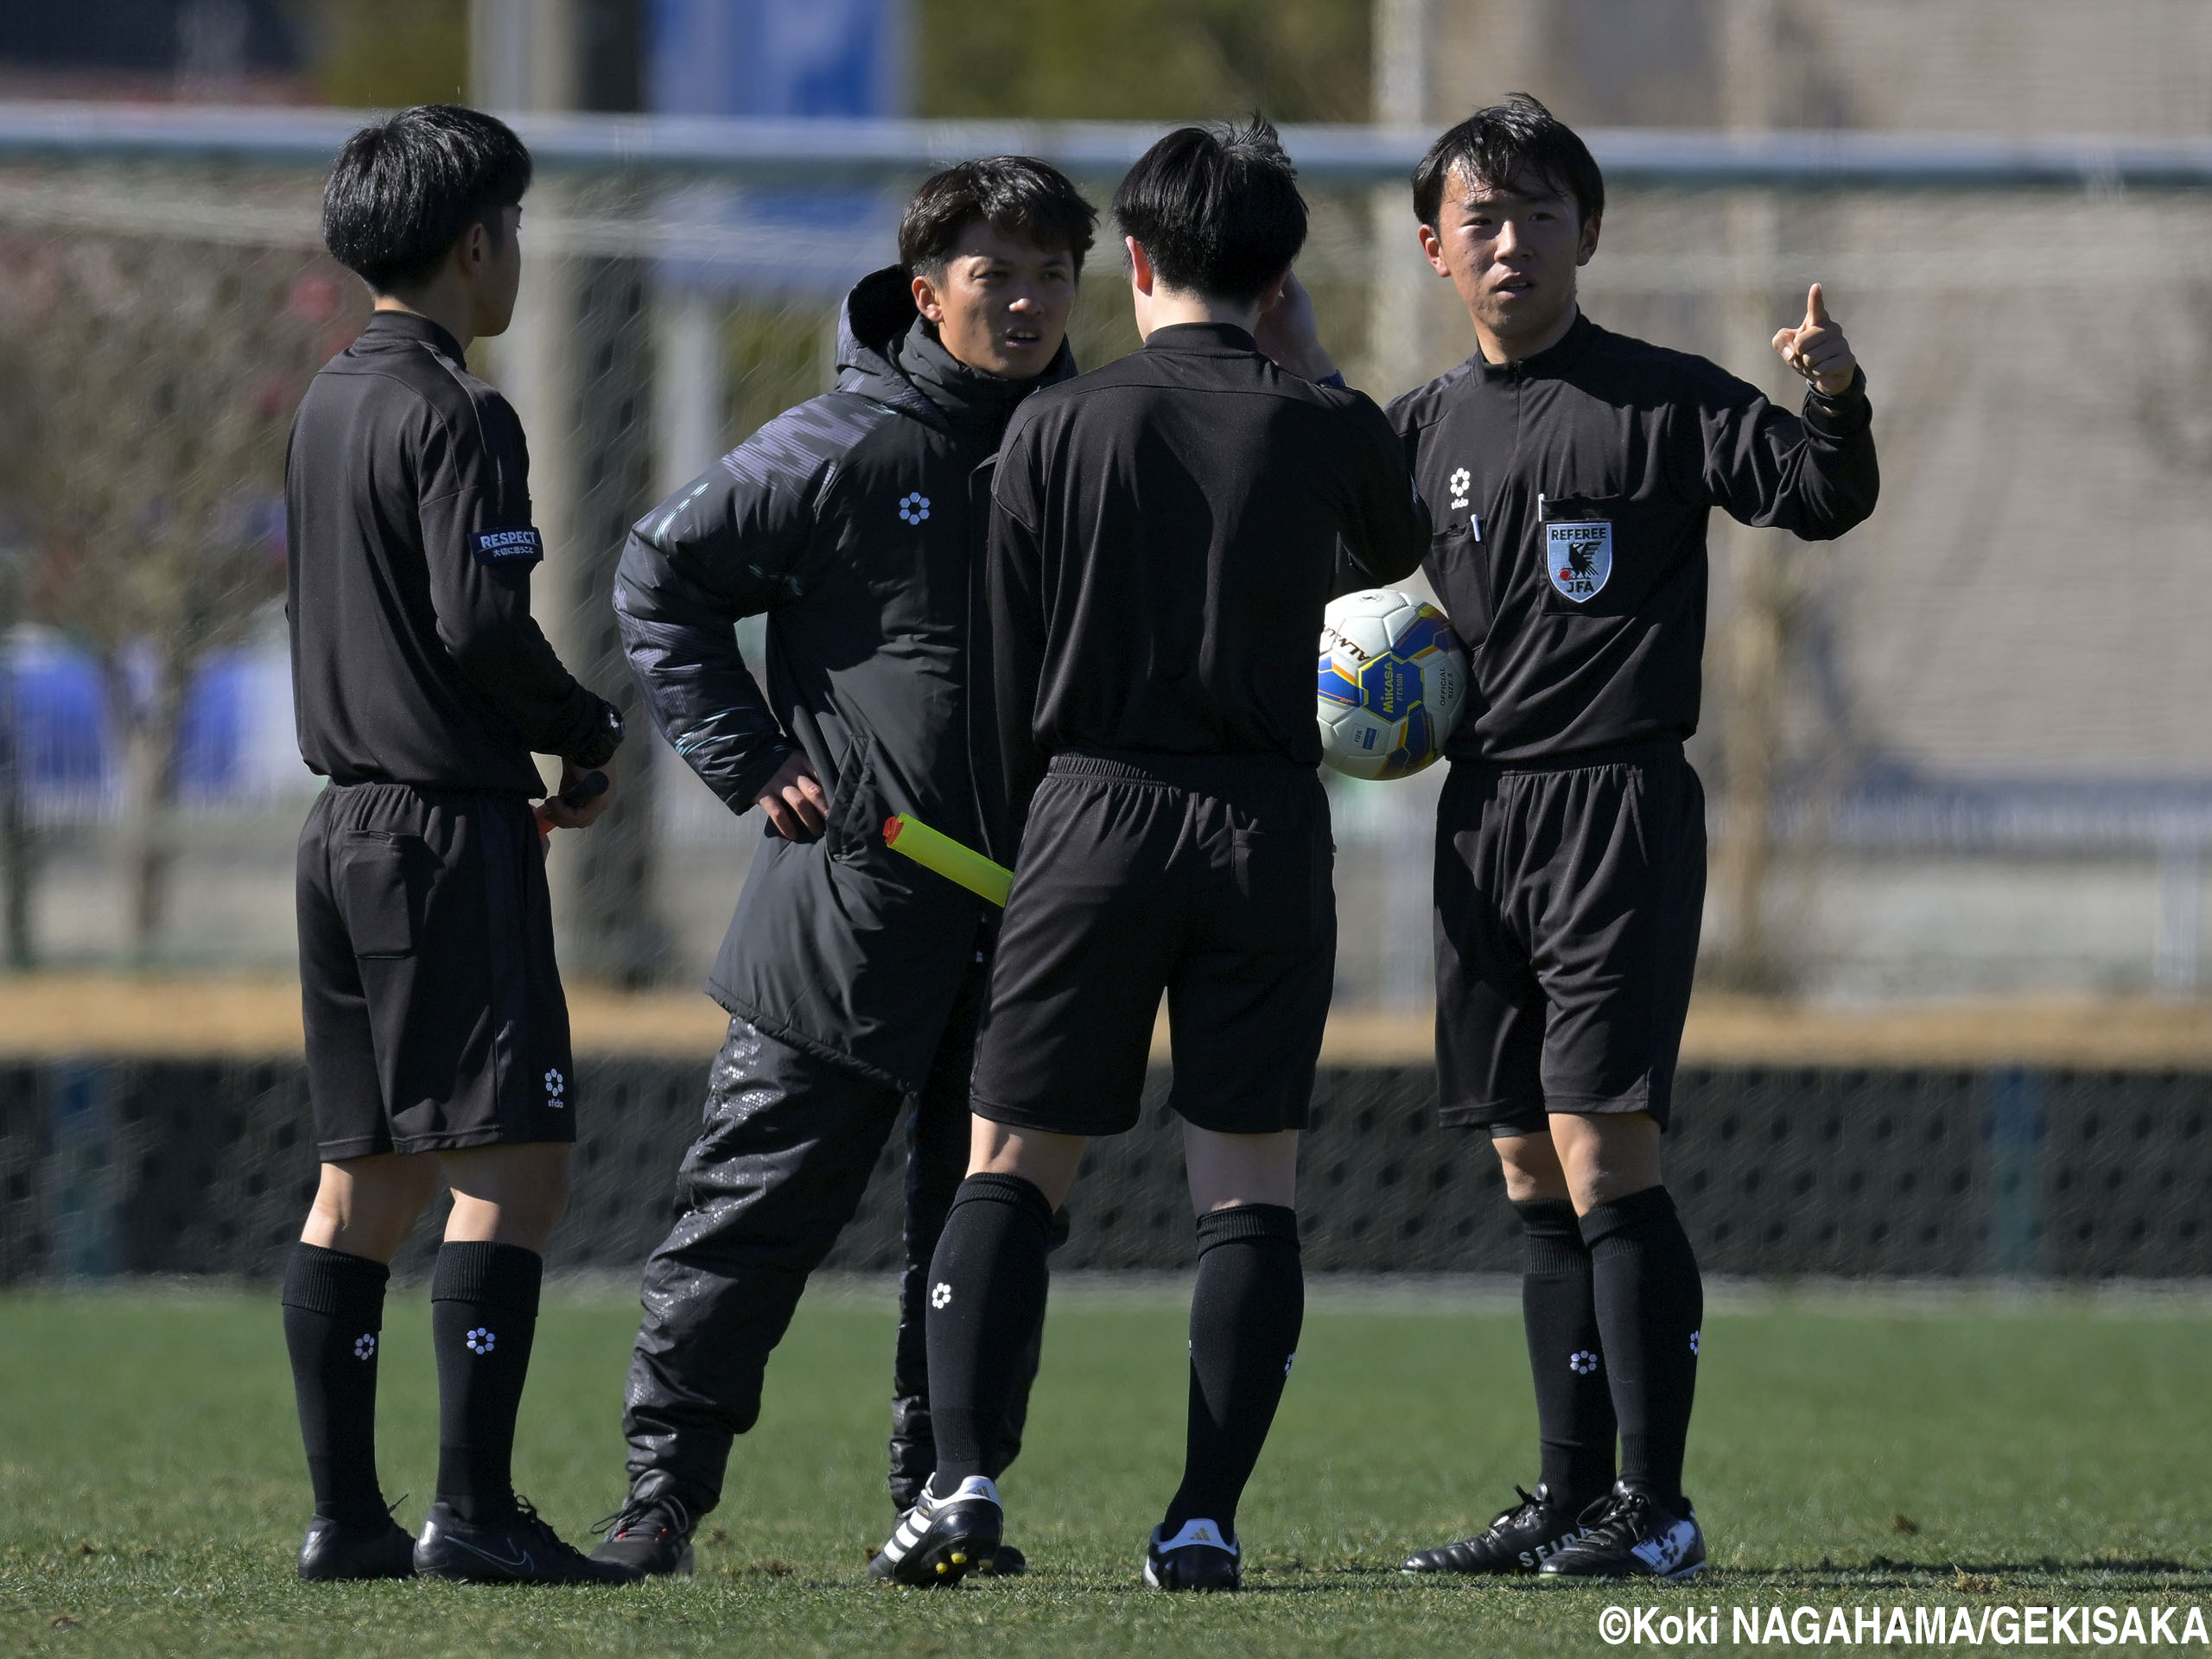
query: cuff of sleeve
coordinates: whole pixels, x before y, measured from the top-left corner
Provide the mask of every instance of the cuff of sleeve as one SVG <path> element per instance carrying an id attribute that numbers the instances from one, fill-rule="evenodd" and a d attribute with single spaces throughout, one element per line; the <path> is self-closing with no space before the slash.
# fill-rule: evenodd
<path id="1" fill-rule="evenodd" d="M 619 749 L 623 740 L 620 727 L 607 717 L 613 706 L 600 697 L 591 697 L 591 710 L 587 734 L 578 742 L 563 751 L 563 758 L 574 766 L 588 769 L 605 765 Z"/>
<path id="2" fill-rule="evenodd" d="M 1807 408 L 1823 407 L 1833 410 L 1842 410 L 1867 403 L 1867 383 L 1863 366 L 1855 365 L 1853 380 L 1843 391 L 1832 395 L 1825 393 L 1815 383 L 1807 383 Z"/>
<path id="3" fill-rule="evenodd" d="M 770 780 L 798 749 L 788 744 L 779 744 L 763 753 L 760 758 L 737 773 L 729 794 L 724 798 L 734 812 L 741 814 L 755 806 Z"/>

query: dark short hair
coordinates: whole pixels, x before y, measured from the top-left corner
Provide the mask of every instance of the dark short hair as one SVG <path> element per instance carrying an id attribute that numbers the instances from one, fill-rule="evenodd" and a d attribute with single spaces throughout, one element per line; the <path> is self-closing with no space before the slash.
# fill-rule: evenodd
<path id="1" fill-rule="evenodd" d="M 1077 274 L 1093 242 L 1097 211 L 1062 172 L 1045 162 L 1022 156 L 999 156 L 960 162 L 930 177 L 919 188 L 903 213 L 898 238 L 900 262 L 911 271 L 940 278 L 965 226 L 980 219 L 1001 235 L 1022 237 L 1044 251 L 1069 252 Z"/>
<path id="2" fill-rule="evenodd" d="M 1580 219 L 1586 223 L 1603 213 L 1605 192 L 1601 170 L 1581 138 L 1535 99 L 1525 93 L 1513 93 L 1502 104 L 1480 109 L 1437 137 L 1412 174 L 1414 204 L 1421 223 L 1434 227 L 1448 180 L 1455 172 L 1466 183 L 1504 188 L 1522 172 L 1533 173 L 1575 204 Z"/>
<path id="3" fill-rule="evenodd" d="M 1246 126 L 1179 128 L 1153 145 L 1126 175 L 1113 200 L 1112 213 L 1124 232 L 1142 245 L 1159 280 L 1166 286 L 1243 305 L 1258 299 L 1285 273 L 1304 245 L 1309 219 L 1293 166 L 1271 124 L 1256 114 Z"/>
<path id="4" fill-rule="evenodd" d="M 326 185 L 322 221 L 325 243 L 332 255 L 380 292 L 428 279 L 472 224 L 496 226 L 499 209 L 518 205 L 532 178 L 532 159 L 519 138 L 505 124 L 479 111 L 452 105 L 427 105 L 407 109 L 355 131 L 340 149 Z"/>

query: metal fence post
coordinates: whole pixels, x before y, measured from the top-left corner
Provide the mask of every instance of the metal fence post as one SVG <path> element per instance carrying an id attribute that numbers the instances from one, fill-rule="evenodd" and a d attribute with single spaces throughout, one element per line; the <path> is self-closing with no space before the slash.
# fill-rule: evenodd
<path id="1" fill-rule="evenodd" d="M 2186 999 L 2196 995 L 2200 982 L 2200 947 L 2203 849 L 2200 833 L 2192 827 L 2170 827 L 2160 836 L 2158 846 L 2158 901 L 2152 977 L 2155 989 L 2163 998 Z"/>
<path id="2" fill-rule="evenodd" d="M 1986 1131 L 1989 1178 L 1986 1268 L 1994 1275 L 2026 1278 L 2038 1274 L 2044 1266 L 2044 1124 L 2042 1080 L 2038 1074 L 2021 1068 L 1992 1072 Z"/>

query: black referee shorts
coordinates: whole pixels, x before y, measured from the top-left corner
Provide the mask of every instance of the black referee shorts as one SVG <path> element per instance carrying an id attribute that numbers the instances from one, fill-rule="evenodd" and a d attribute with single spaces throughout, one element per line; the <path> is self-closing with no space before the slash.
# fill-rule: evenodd
<path id="1" fill-rule="evenodd" d="M 1560 766 L 1521 768 L 1455 761 L 1440 801 L 1434 857 L 1440 1123 L 1487 1127 L 1495 1136 L 1546 1133 L 1548 1113 L 1649 1113 L 1664 1128 L 1697 952 L 1706 875 L 1704 791 L 1677 743 L 1658 742 L 1589 753 Z"/>
<path id="2" fill-rule="evenodd" d="M 1057 755 L 1033 801 L 996 950 L 974 1082 L 975 1113 L 1012 1127 L 1080 1135 L 1113 1135 L 1135 1127 L 1156 1014 L 1166 993 L 1173 1046 L 1173 1106 L 1192 1125 L 1228 1134 L 1266 1134 L 1304 1127 L 1333 979 L 1336 933 L 1327 799 L 1314 771 L 1269 755 Z"/>
<path id="3" fill-rule="evenodd" d="M 542 849 L 531 804 L 518 796 L 364 784 L 327 787 L 311 807 L 298 844 L 297 904 L 308 1069 L 321 1158 L 328 1162 L 376 1154 L 451 1150 L 498 1143 L 574 1141 L 575 1100 L 568 1014 L 556 962 Z"/>

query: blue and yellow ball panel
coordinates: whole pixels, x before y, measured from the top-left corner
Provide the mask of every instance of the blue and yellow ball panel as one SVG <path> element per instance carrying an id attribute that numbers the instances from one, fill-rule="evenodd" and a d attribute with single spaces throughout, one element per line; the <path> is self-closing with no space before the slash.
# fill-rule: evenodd
<path id="1" fill-rule="evenodd" d="M 1425 653 L 1449 648 L 1457 643 L 1444 616 L 1433 608 L 1424 606 L 1414 620 L 1395 642 L 1393 648 L 1395 652 L 1409 659 L 1418 658 Z"/>
<path id="2" fill-rule="evenodd" d="M 1400 732 L 1400 741 L 1386 762 L 1381 776 L 1384 779 L 1400 778 L 1429 765 L 1437 747 L 1431 719 L 1426 708 L 1417 702 L 1408 712 Z"/>
<path id="3" fill-rule="evenodd" d="M 1402 719 L 1408 709 L 1419 704 L 1425 690 L 1420 670 L 1395 651 L 1371 659 L 1360 671 L 1361 698 L 1370 711 L 1388 721 Z"/>
<path id="4" fill-rule="evenodd" d="M 1318 691 L 1319 697 L 1323 701 L 1348 707 L 1358 707 L 1361 702 L 1360 684 L 1338 662 L 1332 652 L 1319 658 Z"/>

